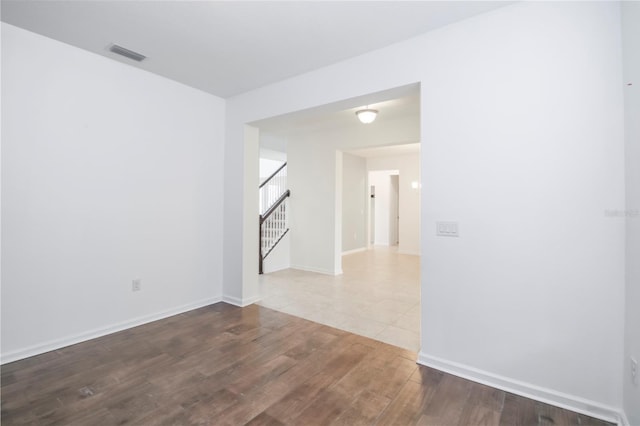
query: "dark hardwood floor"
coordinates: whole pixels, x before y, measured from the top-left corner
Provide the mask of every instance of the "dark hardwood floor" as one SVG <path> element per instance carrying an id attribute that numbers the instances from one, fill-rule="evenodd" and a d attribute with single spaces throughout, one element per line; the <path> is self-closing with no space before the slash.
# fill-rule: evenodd
<path id="1" fill-rule="evenodd" d="M 431 369 L 417 365 L 415 353 L 255 305 L 243 308 L 220 303 L 180 315 L 2 366 L 2 425 L 244 425 L 414 425 L 605 425 L 605 422 L 504 392 Z"/>

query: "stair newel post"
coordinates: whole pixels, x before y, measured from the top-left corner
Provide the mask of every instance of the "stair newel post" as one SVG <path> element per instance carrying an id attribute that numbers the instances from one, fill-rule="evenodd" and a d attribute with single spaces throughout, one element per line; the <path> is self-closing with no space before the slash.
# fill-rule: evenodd
<path id="1" fill-rule="evenodd" d="M 259 231 L 258 235 L 259 241 L 258 248 L 259 246 L 259 274 L 263 274 L 263 258 L 262 251 L 263 253 L 262 242 L 262 218 L 260 214 L 259 216 Z"/>

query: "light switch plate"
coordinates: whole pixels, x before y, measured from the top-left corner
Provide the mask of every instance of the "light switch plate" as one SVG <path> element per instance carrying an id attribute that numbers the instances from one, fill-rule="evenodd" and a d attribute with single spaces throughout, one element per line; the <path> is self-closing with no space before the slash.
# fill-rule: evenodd
<path id="1" fill-rule="evenodd" d="M 132 280 L 132 291 L 135 292 L 140 291 L 141 289 L 141 280 L 139 279 L 136 279 Z"/>
<path id="2" fill-rule="evenodd" d="M 436 222 L 436 235 L 439 236 L 460 237 L 459 236 L 458 222 Z"/>

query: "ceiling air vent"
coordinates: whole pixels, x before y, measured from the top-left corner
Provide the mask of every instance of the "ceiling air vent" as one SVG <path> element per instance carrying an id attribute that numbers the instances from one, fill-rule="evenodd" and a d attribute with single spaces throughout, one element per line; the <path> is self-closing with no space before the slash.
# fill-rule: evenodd
<path id="1" fill-rule="evenodd" d="M 111 44 L 109 47 L 109 51 L 139 62 L 143 61 L 147 57 L 141 54 L 130 50 L 115 44 Z"/>

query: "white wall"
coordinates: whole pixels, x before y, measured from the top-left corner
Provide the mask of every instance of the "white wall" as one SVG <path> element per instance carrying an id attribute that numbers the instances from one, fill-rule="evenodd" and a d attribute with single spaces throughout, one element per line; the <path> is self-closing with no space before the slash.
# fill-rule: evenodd
<path id="1" fill-rule="evenodd" d="M 245 206 L 248 211 L 253 210 L 250 214 L 245 211 L 241 217 L 237 212 L 228 213 L 226 200 L 227 190 L 233 190 L 228 180 L 226 153 L 225 151 L 225 191 L 224 218 L 225 230 L 227 221 L 231 221 L 235 217 L 240 216 L 244 222 L 242 227 L 246 238 L 252 237 L 255 244 L 241 244 L 243 258 L 252 260 L 243 264 L 241 282 L 250 282 L 251 286 L 242 286 L 236 295 L 225 291 L 223 295 L 223 301 L 241 306 L 246 306 L 259 300 L 259 286 L 256 278 L 259 270 L 258 255 L 258 244 L 259 222 L 255 213 L 258 209 L 259 198 L 257 189 L 260 183 L 259 176 L 259 148 L 260 132 L 258 128 L 250 125 L 243 125 L 242 130 L 242 138 L 245 142 L 246 155 L 242 157 L 243 163 L 241 167 L 244 172 L 243 186 L 240 193 L 248 195 Z M 225 247 L 223 254 L 224 263 L 227 261 L 228 254 Z M 242 243 L 240 237 L 238 242 Z"/>
<path id="2" fill-rule="evenodd" d="M 263 273 L 267 274 L 281 270 L 290 268 L 290 237 L 291 235 L 289 231 L 273 249 L 264 260 L 263 265 Z"/>
<path id="3" fill-rule="evenodd" d="M 286 161 L 287 142 L 287 138 L 279 135 L 276 135 L 271 132 L 261 130 L 259 135 L 260 153 L 261 158 L 267 158 L 277 160 Z"/>
<path id="4" fill-rule="evenodd" d="M 288 147 L 288 181 L 291 189 L 289 222 L 291 237 L 291 267 L 306 270 L 329 274 L 340 274 L 342 265 L 336 264 L 334 250 L 337 243 L 342 244 L 342 235 L 337 241 L 335 235 L 336 219 L 335 215 L 336 201 L 336 151 L 328 145 L 307 140 L 299 143 L 290 143 Z"/>
<path id="5" fill-rule="evenodd" d="M 519 5 L 494 14 L 485 24 L 475 19 L 463 30 L 450 27 L 451 34 L 466 38 L 464 47 L 455 38 L 441 37 L 434 41 L 431 59 L 442 66 L 427 69 L 423 83 L 422 220 L 423 282 L 422 361 L 591 411 L 621 408 L 621 375 L 620 371 L 624 294 L 624 223 L 605 218 L 604 209 L 624 204 L 624 175 L 619 4 L 598 3 Z M 434 222 L 441 220 L 459 221 L 461 238 L 435 237 Z M 447 317 L 446 328 L 437 324 Z"/>
<path id="6" fill-rule="evenodd" d="M 369 171 L 382 170 L 397 170 L 399 175 L 399 241 L 398 250 L 400 253 L 420 255 L 420 189 L 415 189 L 411 187 L 412 182 L 420 182 L 420 158 L 418 154 L 413 155 L 405 155 L 386 157 L 373 157 L 367 159 L 367 168 Z"/>
<path id="7" fill-rule="evenodd" d="M 636 385 L 631 382 L 629 357 L 633 356 L 640 363 L 640 261 L 640 191 L 640 29 L 640 2 L 622 2 L 624 84 L 633 83 L 629 86 L 624 85 L 625 109 L 626 174 L 626 298 L 625 347 L 623 363 L 624 405 L 630 425 L 640 424 L 640 376 Z M 621 216 L 610 220 L 624 220 Z"/>
<path id="8" fill-rule="evenodd" d="M 222 180 L 225 101 L 166 79 L 2 23 L 2 313 L 2 362 L 6 362 L 166 315 L 217 301 L 221 298 L 222 216 L 219 205 L 223 195 Z M 131 280 L 142 279 L 142 291 L 131 293 Z"/>
<path id="9" fill-rule="evenodd" d="M 389 219 L 389 245 L 398 245 L 399 215 L 399 176 L 395 174 L 390 176 Z"/>
<path id="10" fill-rule="evenodd" d="M 242 126 L 247 122 L 326 104 L 416 82 L 421 82 L 421 155 L 422 343 L 421 362 L 522 393 L 602 416 L 614 416 L 622 406 L 622 382 L 624 286 L 624 222 L 605 219 L 603 212 L 607 207 L 624 205 L 624 167 L 621 76 L 620 5 L 614 2 L 523 2 L 472 18 L 407 41 L 232 98 L 228 102 L 225 154 L 225 293 L 252 295 L 257 278 L 243 272 L 243 246 L 256 246 L 254 235 L 244 233 L 237 211 L 252 212 L 241 190 L 244 181 L 243 158 L 252 151 L 243 141 Z M 439 219 L 460 221 L 461 238 L 435 238 L 434 226 Z"/>
<path id="11" fill-rule="evenodd" d="M 367 248 L 367 189 L 366 184 L 367 180 L 366 159 L 352 154 L 343 153 L 342 206 L 342 243 L 341 252 L 347 252 Z"/>
<path id="12" fill-rule="evenodd" d="M 406 117 L 386 121 L 352 127 L 296 134 L 290 137 L 287 154 L 288 162 L 288 179 L 291 189 L 291 264 L 294 268 L 330 274 L 341 274 L 341 257 L 343 237 L 342 229 L 335 237 L 338 227 L 342 226 L 342 208 L 337 205 L 342 203 L 342 180 L 336 178 L 337 172 L 342 176 L 343 168 L 337 164 L 337 151 L 342 159 L 342 150 L 391 144 L 398 141 L 416 140 L 419 136 L 417 121 L 410 117 Z"/>
<path id="13" fill-rule="evenodd" d="M 262 182 L 272 175 L 273 173 L 281 167 L 284 162 L 285 161 L 273 160 L 266 158 L 260 157 L 259 162 L 259 171 L 260 181 Z"/>

